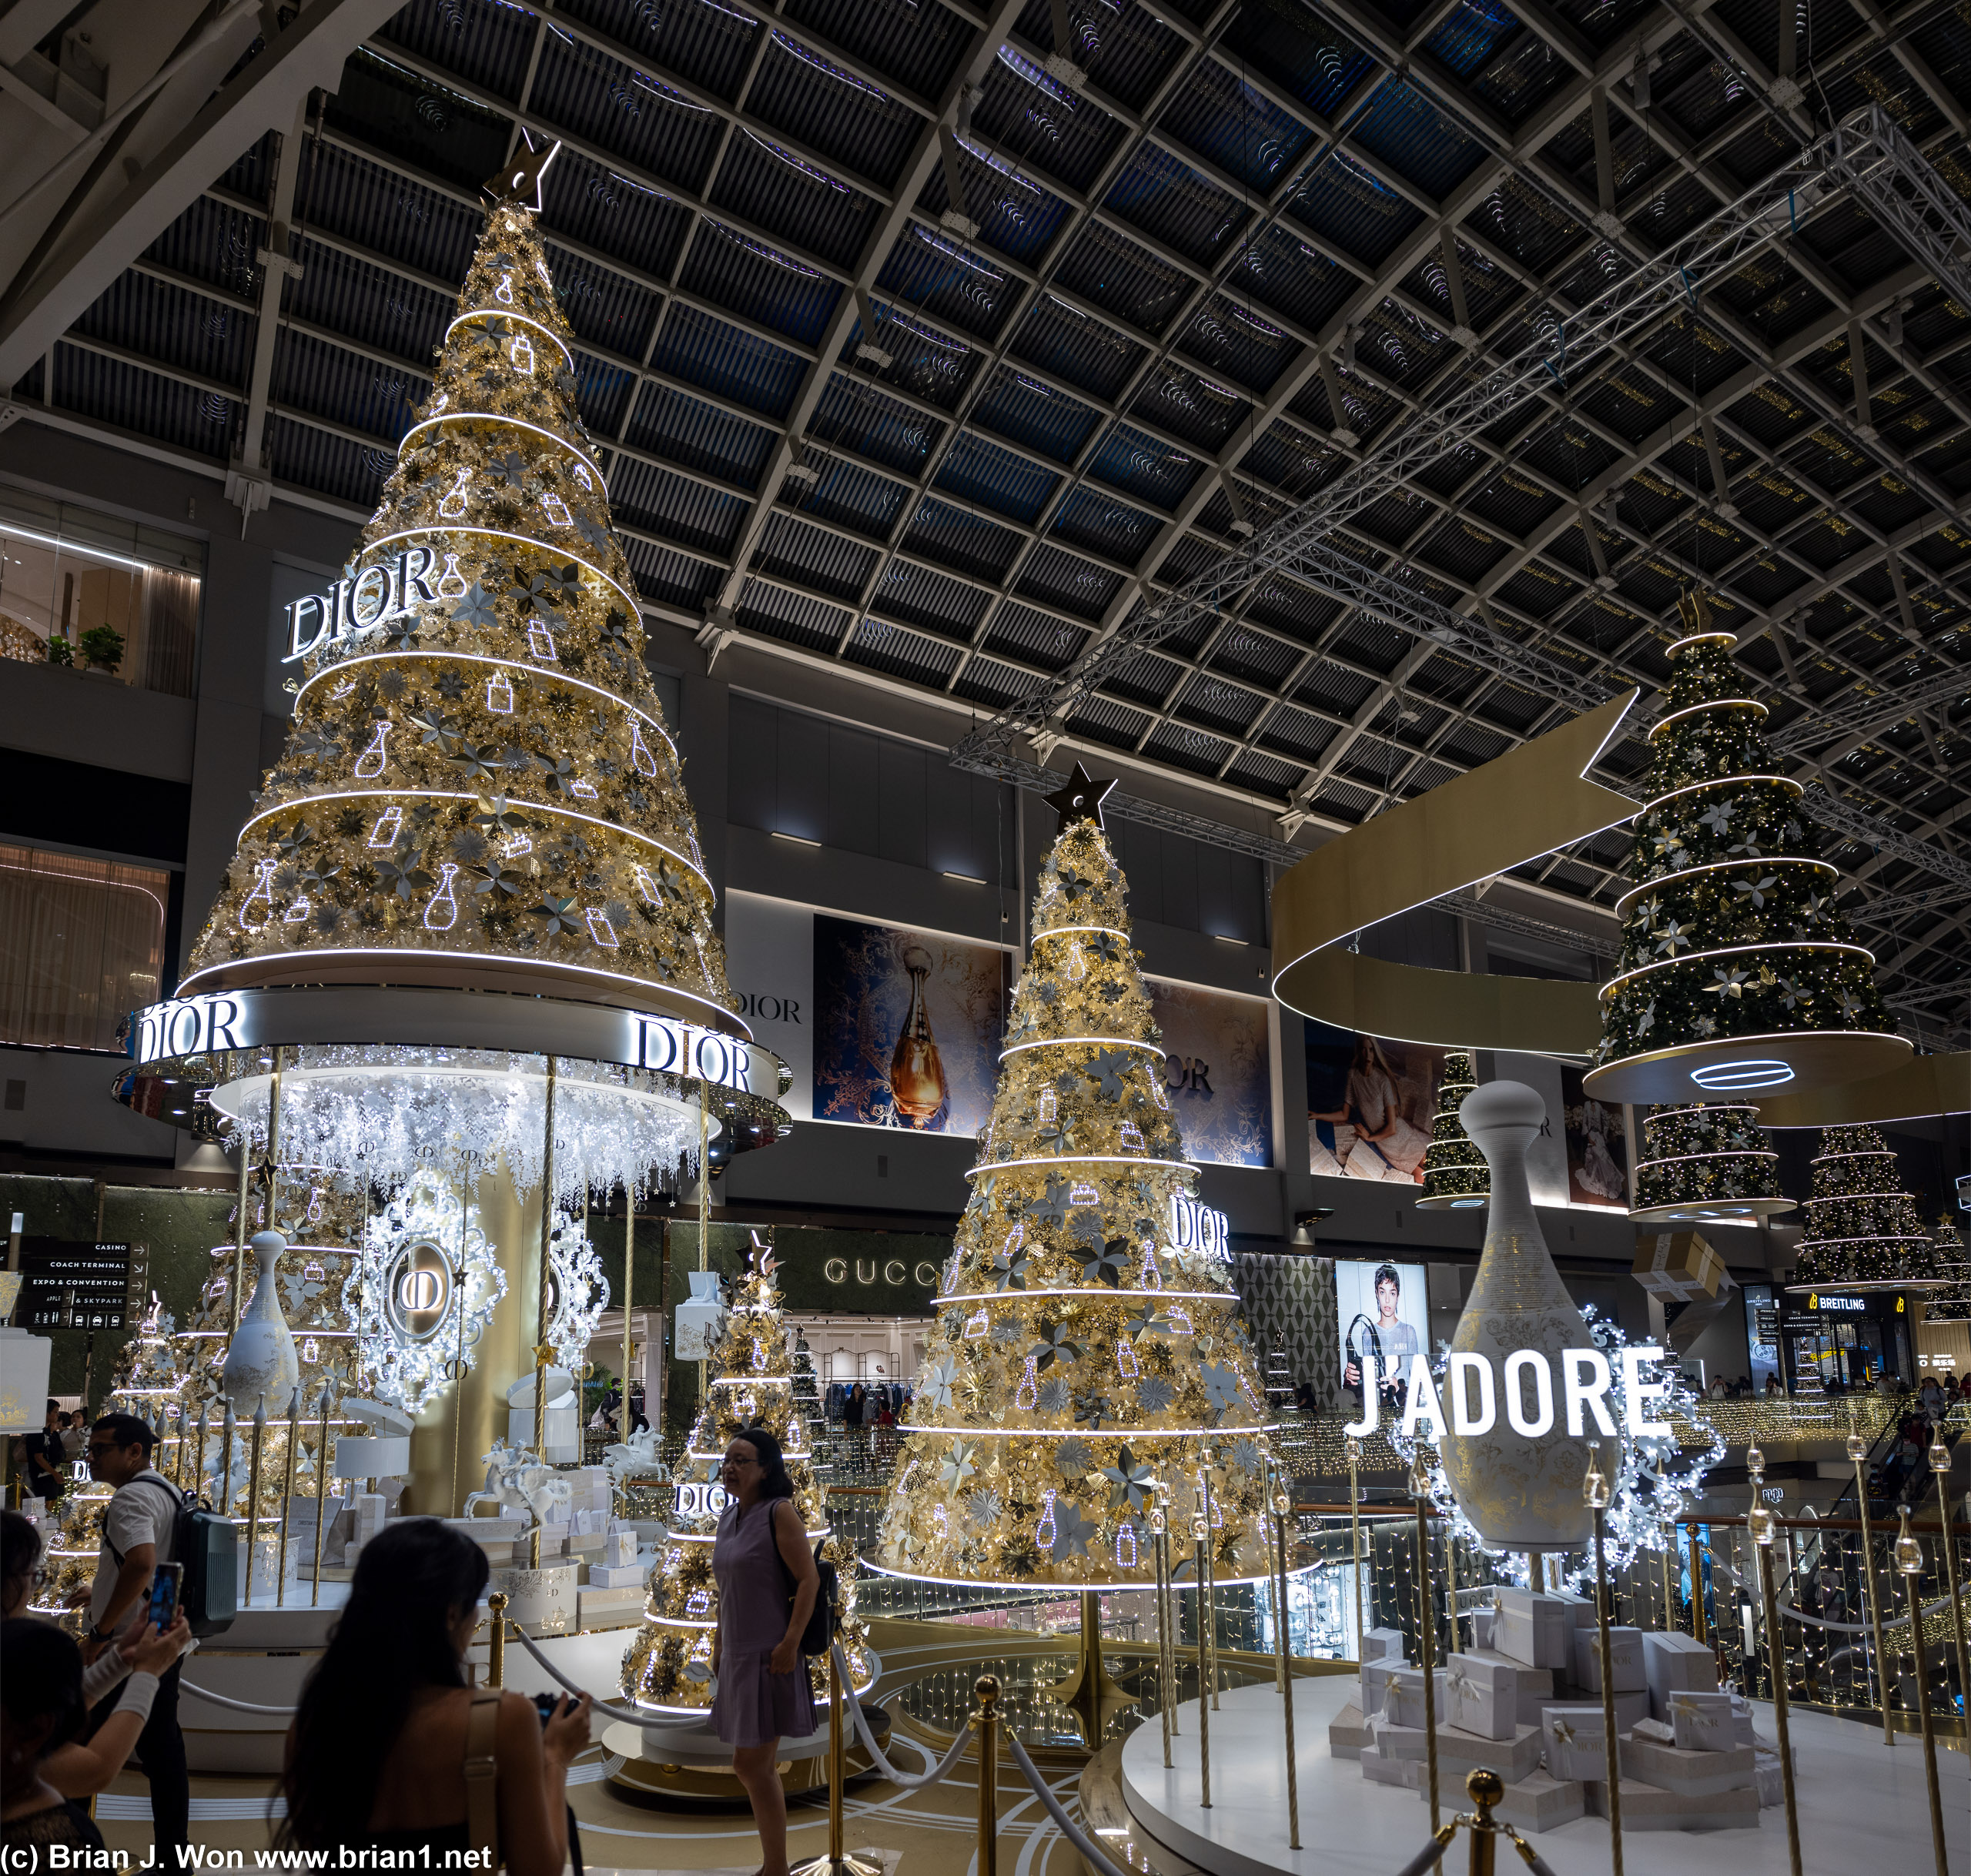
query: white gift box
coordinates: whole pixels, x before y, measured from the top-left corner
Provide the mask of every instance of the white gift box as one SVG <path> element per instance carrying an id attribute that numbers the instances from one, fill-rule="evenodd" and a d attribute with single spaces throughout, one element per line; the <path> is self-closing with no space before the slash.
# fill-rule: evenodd
<path id="1" fill-rule="evenodd" d="M 1404 1654 L 1404 1639 L 1401 1630 L 1392 1627 L 1384 1627 L 1367 1629 L 1362 1635 L 1361 1658 L 1364 1662 L 1375 1660 L 1403 1660 Z"/>
<path id="2" fill-rule="evenodd" d="M 1481 1764 L 1494 1770 L 1510 1783 L 1538 1771 L 1541 1758 L 1541 1736 L 1537 1727 L 1521 1726 L 1504 1739 L 1485 1738 L 1441 1723 L 1437 1734 L 1441 1787 L 1448 1797 L 1461 1787 L 1464 1774 Z M 1367 1724 L 1378 1751 L 1385 1758 L 1427 1761 L 1428 1735 L 1424 1727 L 1401 1725 L 1380 1717 Z"/>
<path id="3" fill-rule="evenodd" d="M 1571 1591 L 1557 1590 L 1548 1593 L 1552 1600 L 1560 1603 L 1568 1611 L 1571 1621 L 1576 1630 L 1595 1630 L 1598 1626 L 1597 1610 L 1592 1600 Z"/>
<path id="4" fill-rule="evenodd" d="M 1494 1647 L 1497 1613 L 1496 1609 L 1484 1608 L 1467 1611 L 1467 1618 L 1471 1624 L 1471 1644 L 1474 1649 L 1488 1649 Z"/>
<path id="5" fill-rule="evenodd" d="M 1730 1690 L 1733 1720 L 1733 1744 L 1742 1746 L 1768 1744 L 1757 1739 L 1754 1731 L 1753 1710 L 1748 1700 L 1735 1690 Z"/>
<path id="6" fill-rule="evenodd" d="M 1445 1677 L 1446 1717 L 1450 1725 L 1487 1739 L 1505 1740 L 1513 1738 L 1518 1722 L 1518 1671 L 1508 1664 L 1464 1654 L 1454 1654 L 1447 1657 Z"/>
<path id="7" fill-rule="evenodd" d="M 1717 1689 L 1718 1677 L 1715 1658 L 1709 1645 L 1680 1632 L 1649 1630 L 1644 1634 L 1644 1657 L 1646 1683 L 1651 1696 L 1653 1712 L 1658 1719 L 1668 1720 L 1669 1695 L 1679 1691 L 1710 1692 Z"/>
<path id="8" fill-rule="evenodd" d="M 637 1552 L 636 1535 L 634 1530 L 618 1527 L 607 1532 L 601 1557 L 604 1563 L 611 1567 L 627 1567 L 635 1564 Z"/>
<path id="9" fill-rule="evenodd" d="M 1421 1668 L 1398 1667 L 1390 1673 L 1384 1713 L 1395 1726 L 1421 1727 L 1427 1724 L 1424 1674 Z M 1446 1670 L 1435 1670 L 1431 1677 L 1431 1692 L 1435 1707 L 1435 1723 L 1444 1724 Z"/>
<path id="10" fill-rule="evenodd" d="M 1494 1645 L 1498 1652 L 1528 1667 L 1571 1670 L 1574 1626 L 1571 1611 L 1557 1598 L 1504 1586 L 1499 1590 L 1499 1611 L 1494 1632 Z"/>
<path id="11" fill-rule="evenodd" d="M 1370 1738 L 1367 1723 L 1359 1706 L 1352 1701 L 1344 1705 L 1327 1729 L 1330 1755 L 1337 1758 L 1358 1759 Z"/>
<path id="12" fill-rule="evenodd" d="M 1616 1626 L 1608 1631 L 1613 1688 L 1618 1691 L 1646 1691 L 1648 1682 L 1641 1630 L 1631 1626 Z M 1602 1687 L 1598 1630 L 1576 1628 L 1574 1638 L 1574 1680 L 1576 1685 L 1598 1693 Z"/>
<path id="13" fill-rule="evenodd" d="M 1755 1749 L 1754 1774 L 1761 1808 L 1780 1807 L 1784 1803 L 1784 1768 L 1779 1753 L 1762 1749 Z"/>
<path id="14" fill-rule="evenodd" d="M 1542 1709 L 1542 1738 L 1547 1771 L 1555 1779 L 1590 1781 L 1598 1776 L 1605 1782 L 1607 1776 L 1605 1717 L 1600 1706 L 1549 1704 Z"/>
<path id="15" fill-rule="evenodd" d="M 624 1567 L 591 1563 L 587 1567 L 587 1575 L 589 1585 L 599 1588 L 620 1589 L 637 1587 L 645 1581 L 647 1573 L 634 1562 Z"/>
<path id="16" fill-rule="evenodd" d="M 1416 1790 L 1425 1767 L 1415 1760 L 1400 1760 L 1384 1756 L 1373 1741 L 1358 1754 L 1364 1777 L 1379 1783 Z"/>
<path id="17" fill-rule="evenodd" d="M 1583 1817 L 1585 1808 L 1585 1786 L 1579 1781 L 1558 1781 L 1545 1772 L 1534 1771 L 1524 1778 L 1508 1783 L 1503 1798 L 1492 1814 L 1498 1821 L 1511 1824 L 1523 1831 L 1538 1832 L 1552 1829 Z"/>
<path id="18" fill-rule="evenodd" d="M 1752 1785 L 1755 1777 L 1754 1751 L 1748 1747 L 1718 1751 L 1696 1751 L 1632 1734 L 1618 1742 L 1624 1781 L 1634 1778 L 1663 1789 L 1688 1796 L 1705 1796 Z"/>
<path id="19" fill-rule="evenodd" d="M 1362 1690 L 1361 1708 L 1365 1716 L 1374 1717 L 1384 1713 L 1387 1698 L 1389 1677 L 1392 1673 L 1407 1667 L 1407 1662 L 1399 1657 L 1366 1661 L 1361 1664 L 1360 1677 Z"/>
<path id="20" fill-rule="evenodd" d="M 1725 1752 L 1736 1744 L 1732 1695 L 1727 1692 L 1680 1691 L 1670 1696 L 1670 1717 L 1675 1746 L 1686 1750 L 1708 1752 Z"/>
<path id="21" fill-rule="evenodd" d="M 1677 1793 L 1625 1777 L 1621 1787 L 1623 1831 L 1707 1831 L 1732 1828 L 1758 1828 L 1758 1795 L 1751 1786 L 1701 1794 Z M 1605 1781 L 1587 1784 L 1588 1809 L 1591 1814 L 1606 1815 L 1608 1791 Z"/>

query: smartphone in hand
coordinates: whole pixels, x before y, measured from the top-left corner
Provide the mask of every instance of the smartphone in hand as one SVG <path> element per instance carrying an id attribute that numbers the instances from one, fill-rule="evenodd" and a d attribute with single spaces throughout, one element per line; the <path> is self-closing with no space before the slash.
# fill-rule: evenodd
<path id="1" fill-rule="evenodd" d="M 146 1620 L 155 1631 L 161 1633 L 170 1626 L 177 1617 L 183 1569 L 182 1564 L 175 1562 L 158 1564 L 153 1577 Z"/>

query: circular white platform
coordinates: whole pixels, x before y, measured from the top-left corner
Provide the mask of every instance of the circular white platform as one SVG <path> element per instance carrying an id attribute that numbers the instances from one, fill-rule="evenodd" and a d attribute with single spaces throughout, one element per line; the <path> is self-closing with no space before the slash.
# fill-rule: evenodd
<path id="1" fill-rule="evenodd" d="M 1430 1834 L 1427 1802 L 1409 1791 L 1365 1780 L 1357 1762 L 1330 1755 L 1327 1727 L 1359 1687 L 1353 1674 L 1297 1680 L 1294 1686 L 1301 1850 L 1287 1848 L 1285 1770 L 1280 1695 L 1269 1685 L 1225 1693 L 1210 1726 L 1214 1807 L 1200 1810 L 1196 1703 L 1181 1707 L 1172 1770 L 1163 1767 L 1160 1727 L 1145 1724 L 1130 1735 L 1122 1752 L 1121 1791 L 1133 1817 L 1147 1836 L 1213 1876 L 1387 1876 L 1424 1847 Z M 1932 1855 L 1921 1741 L 1907 1734 L 1886 1749 L 1879 1730 L 1812 1713 L 1792 1714 L 1804 1864 L 1809 1871 L 1929 1869 Z M 1783 1812 L 1763 1811 L 1759 1830 L 1624 1834 L 1628 1876 L 1785 1876 L 1789 1864 Z M 1608 1876 L 1610 1849 L 1606 1821 L 1589 1816 L 1528 1838 L 1558 1876 Z M 1971 1766 L 1963 1753 L 1939 1750 L 1946 1841 L 1953 1870 L 1971 1868 Z M 1440 1791 L 1445 1814 L 1470 1807 L 1461 1782 L 1447 1779 Z M 1759 1733 L 1772 1737 L 1771 1708 L 1756 1703 Z M 1463 1868 L 1467 1852 L 1461 1840 L 1445 1867 Z"/>

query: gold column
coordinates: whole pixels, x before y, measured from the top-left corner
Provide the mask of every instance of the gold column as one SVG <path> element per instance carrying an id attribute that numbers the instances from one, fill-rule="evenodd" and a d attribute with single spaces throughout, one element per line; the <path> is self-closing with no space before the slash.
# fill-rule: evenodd
<path id="1" fill-rule="evenodd" d="M 532 1369 L 537 1332 L 540 1200 L 537 1187 L 518 1192 L 504 1159 L 480 1169 L 475 1193 L 479 1226 L 507 1285 L 471 1357 L 473 1366 L 462 1382 L 447 1386 L 418 1416 L 412 1433 L 412 1475 L 406 1495 L 407 1511 L 443 1517 L 458 1516 L 466 1493 L 479 1487 L 484 1474 L 480 1457 L 507 1430 L 506 1390 Z M 458 1456 L 457 1496 L 453 1483 L 455 1442 Z"/>

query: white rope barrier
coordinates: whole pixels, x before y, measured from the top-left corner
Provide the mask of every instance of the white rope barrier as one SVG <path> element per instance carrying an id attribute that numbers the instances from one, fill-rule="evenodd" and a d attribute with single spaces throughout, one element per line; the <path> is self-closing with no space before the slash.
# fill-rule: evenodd
<path id="1" fill-rule="evenodd" d="M 299 1710 L 295 1706 L 271 1706 L 246 1702 L 215 1693 L 180 1680 L 181 1691 L 221 1707 L 245 1713 L 292 1718 Z"/>
<path id="2" fill-rule="evenodd" d="M 552 1664 L 525 1632 L 514 1624 L 512 1633 L 540 1665 L 566 1690 L 579 1697 L 591 1692 L 571 1680 Z M 621 1707 L 593 1697 L 593 1710 L 611 1718 L 644 1727 L 655 1724 L 652 1716 L 634 1709 Z"/>
<path id="3" fill-rule="evenodd" d="M 1779 1613 L 1810 1627 L 1842 1633 L 1861 1634 L 1869 1633 L 1869 1624 L 1847 1623 L 1811 1615 L 1792 1605 L 1781 1604 Z M 1953 1599 L 1948 1594 L 1923 1607 L 1921 1613 L 1926 1619 L 1953 1607 Z M 1906 1610 L 1902 1614 L 1883 1620 L 1883 1630 L 1908 1626 L 1911 1619 Z"/>
<path id="4" fill-rule="evenodd" d="M 1032 1791 L 1053 1821 L 1093 1870 L 1119 1868 L 1117 1859 L 1086 1834 L 1069 1815 L 1016 1736 L 1008 1728 L 1004 1732 L 1005 1743 Z M 1441 1854 L 1434 1841 L 1433 1854 Z M 1414 1867 L 1417 1871 L 1426 1866 L 1421 1864 Z"/>
<path id="5" fill-rule="evenodd" d="M 1441 1841 L 1434 1834 L 1422 1851 L 1396 1873 L 1396 1876 L 1423 1876 L 1423 1873 L 1444 1860 L 1448 1852 L 1448 1841 Z"/>
<path id="6" fill-rule="evenodd" d="M 859 1701 L 848 1695 L 842 1703 L 853 1718 L 854 1728 L 881 1775 L 907 1791 L 923 1790 L 939 1783 L 954 1769 L 969 1742 L 969 1727 L 962 1727 L 942 1761 L 929 1771 L 915 1774 L 905 1774 L 895 1767 L 878 1747 Z M 832 1644 L 837 1670 L 845 1690 L 853 1684 L 848 1661 L 838 1644 Z"/>

